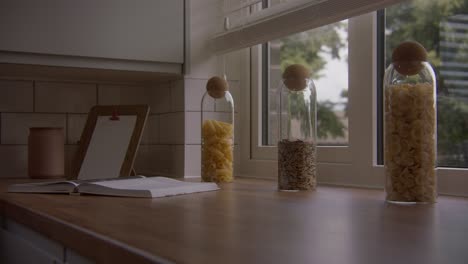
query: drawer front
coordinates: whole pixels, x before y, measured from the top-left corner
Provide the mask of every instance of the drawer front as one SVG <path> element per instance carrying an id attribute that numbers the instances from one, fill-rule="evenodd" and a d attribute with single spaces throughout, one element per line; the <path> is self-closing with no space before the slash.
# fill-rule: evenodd
<path id="1" fill-rule="evenodd" d="M 30 263 L 39 264 L 44 264 L 63 263 L 62 259 L 58 260 L 37 248 L 21 238 L 6 231 L 0 228 L 0 255 L 1 263 L 6 264 L 15 264 L 22 263 L 26 264 Z"/>
<path id="2" fill-rule="evenodd" d="M 75 251 L 68 248 L 67 247 L 65 255 L 66 257 L 66 263 L 69 264 L 89 264 L 96 263 L 86 258 Z"/>
<path id="3" fill-rule="evenodd" d="M 4 222 L 4 227 L 7 232 L 23 240 L 32 245 L 43 252 L 49 255 L 58 260 L 63 261 L 64 259 L 64 253 L 65 249 L 62 245 L 25 226 L 7 218 Z"/>

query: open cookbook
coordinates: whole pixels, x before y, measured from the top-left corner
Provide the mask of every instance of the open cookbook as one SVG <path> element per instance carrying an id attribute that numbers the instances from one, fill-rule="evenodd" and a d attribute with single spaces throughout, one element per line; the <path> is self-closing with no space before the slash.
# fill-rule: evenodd
<path id="1" fill-rule="evenodd" d="M 102 195 L 113 196 L 140 197 L 146 197 L 150 198 L 170 196 L 184 194 L 217 190 L 220 188 L 214 183 L 186 182 L 164 177 L 152 177 L 136 176 L 133 177 L 109 179 L 91 180 L 68 180 L 48 182 L 17 184 L 9 185 L 8 192 L 25 193 L 58 193 Z"/>

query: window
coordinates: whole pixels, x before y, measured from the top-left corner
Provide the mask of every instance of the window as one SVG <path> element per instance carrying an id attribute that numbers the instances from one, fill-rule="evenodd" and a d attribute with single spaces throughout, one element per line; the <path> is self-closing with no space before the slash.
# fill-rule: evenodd
<path id="1" fill-rule="evenodd" d="M 362 166 L 355 167 L 360 175 L 370 175 L 373 154 L 372 143 L 369 139 L 373 137 L 372 123 L 373 117 L 373 105 L 372 101 L 374 82 L 372 78 L 375 65 L 372 52 L 374 35 L 373 24 L 376 15 L 372 13 L 272 41 L 268 44 L 261 45 L 251 48 L 251 72 L 250 77 L 251 91 L 250 98 L 243 98 L 250 101 L 251 112 L 249 116 L 245 116 L 243 120 L 249 119 L 252 127 L 246 130 L 242 138 L 250 140 L 251 149 L 242 151 L 242 166 L 248 174 L 252 172 L 275 177 L 276 173 L 276 161 L 277 157 L 275 137 L 277 130 L 275 106 L 272 102 L 278 88 L 281 68 L 287 65 L 281 65 L 281 60 L 288 58 L 292 60 L 302 56 L 293 48 L 314 45 L 309 52 L 311 57 L 321 58 L 319 60 L 309 60 L 315 70 L 314 80 L 317 86 L 318 102 L 324 106 L 325 113 L 318 122 L 328 122 L 328 129 L 321 133 L 320 141 L 321 145 L 318 149 L 319 170 L 329 176 L 321 182 L 344 184 L 349 178 L 342 177 L 350 172 L 350 166 L 357 158 Z M 379 176 L 379 180 L 370 180 L 370 185 L 377 186 L 384 178 Z M 358 103 L 361 108 L 352 107 L 352 100 Z M 346 121 L 356 115 L 352 124 Z M 353 155 L 354 151 L 360 155 Z"/>
<path id="2" fill-rule="evenodd" d="M 242 128 L 241 159 L 243 174 L 256 177 L 275 178 L 277 174 L 274 108 L 271 102 L 278 84 L 283 60 L 294 57 L 294 52 L 286 56 L 292 47 L 304 47 L 308 41 L 317 41 L 324 32 L 336 32 L 332 36 L 339 37 L 339 49 L 332 50 L 334 46 L 322 45 L 319 52 L 313 53 L 326 60 L 314 78 L 316 83 L 319 103 L 330 101 L 326 104 L 345 130 L 344 137 L 330 132 L 321 137 L 321 145 L 318 149 L 318 182 L 323 183 L 357 186 L 383 187 L 384 171 L 380 161 L 382 149 L 378 139 L 382 136 L 378 125 L 382 122 L 379 112 L 381 85 L 381 75 L 386 66 L 385 55 L 389 56 L 389 50 L 403 40 L 411 39 L 419 41 L 418 36 L 424 37 L 435 24 L 420 25 L 421 21 L 415 18 L 425 15 L 419 11 L 411 11 L 412 5 L 435 6 L 451 19 L 440 20 L 446 31 L 440 33 L 440 37 L 450 34 L 450 38 L 459 38 L 461 32 L 459 20 L 465 17 L 446 11 L 456 9 L 442 8 L 443 2 L 450 6 L 452 2 L 459 10 L 468 5 L 456 0 L 447 1 L 425 0 L 417 0 L 393 6 L 387 10 L 387 14 L 378 16 L 376 12 L 363 15 L 313 30 L 306 31 L 251 48 L 249 55 L 249 73 L 245 84 L 251 88 L 241 100 L 251 103 L 245 105 L 245 112 L 241 113 L 243 124 L 251 124 Z M 468 69 L 461 61 L 445 61 L 446 57 L 466 58 L 468 66 L 468 55 L 460 55 L 459 50 L 468 51 L 468 42 L 459 41 L 455 43 L 443 40 L 434 45 L 439 48 L 430 53 L 430 58 L 440 65 L 437 75 L 442 76 L 442 80 L 449 80 L 450 87 L 445 84 L 449 91 L 449 95 L 438 93 L 451 102 L 457 100 L 450 109 L 449 117 L 455 119 L 458 128 L 467 129 L 468 115 L 464 112 L 468 102 L 459 95 L 464 93 L 459 85 L 468 83 L 468 77 L 464 77 L 462 69 Z M 468 195 L 468 170 L 455 168 L 463 166 L 462 159 L 466 157 L 461 150 L 465 143 L 462 135 L 468 136 L 468 130 L 456 131 L 447 128 L 450 133 L 457 132 L 461 138 L 456 147 L 446 145 L 449 152 L 444 152 L 445 163 L 439 164 L 447 167 L 438 169 L 439 193 Z M 410 23 L 418 24 L 412 32 L 402 32 L 397 39 L 397 28 Z M 333 87 L 333 83 L 326 80 L 329 76 L 339 84 L 330 90 L 337 90 L 332 97 L 327 97 L 328 87 Z M 440 14 L 433 11 L 425 20 L 429 21 Z M 347 82 L 341 82 L 334 71 L 340 72 Z M 377 21 L 386 17 L 387 27 Z M 335 63 L 347 64 L 342 71 Z M 439 148 L 443 142 L 439 131 Z M 333 55 L 338 50 L 340 57 Z M 439 51 L 440 57 L 433 57 Z M 439 119 L 439 123 L 448 121 Z M 458 19 L 455 23 L 454 14 Z M 399 15 L 401 20 L 395 20 Z M 444 45 L 450 50 L 444 50 Z"/>
<path id="3" fill-rule="evenodd" d="M 437 108 L 438 129 L 437 133 L 438 165 L 444 167 L 461 167 L 468 168 L 468 39 L 468 1 L 451 1 L 420 0 L 407 2 L 387 8 L 385 12 L 385 57 L 385 67 L 390 64 L 392 50 L 401 42 L 405 40 L 414 40 L 419 42 L 427 49 L 429 61 L 434 68 L 438 81 Z"/>
<path id="4" fill-rule="evenodd" d="M 281 74 L 288 65 L 295 64 L 306 65 L 312 72 L 312 77 L 317 89 L 318 140 L 319 145 L 347 145 L 348 141 L 347 95 L 348 89 L 348 64 L 347 60 L 348 46 L 347 36 L 348 32 L 348 21 L 346 20 L 272 41 L 263 47 L 267 56 L 263 57 L 264 76 L 268 80 L 263 83 L 263 102 L 262 145 L 276 145 L 278 140 L 277 135 L 278 120 L 276 100 L 281 81 Z"/>

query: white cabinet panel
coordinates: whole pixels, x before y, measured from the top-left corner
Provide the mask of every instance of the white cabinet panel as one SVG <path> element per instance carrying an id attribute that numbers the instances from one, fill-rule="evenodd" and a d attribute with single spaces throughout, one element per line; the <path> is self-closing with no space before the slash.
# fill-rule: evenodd
<path id="1" fill-rule="evenodd" d="M 8 218 L 5 218 L 0 214 L 0 220 L 4 219 L 3 225 L 0 229 L 0 263 L 10 264 L 25 263 L 46 263 L 55 264 L 59 263 L 76 264 L 87 264 L 94 263 L 93 261 L 81 255 L 72 249 L 66 248 L 58 242 L 54 241 L 31 229 Z"/>
<path id="2" fill-rule="evenodd" d="M 0 228 L 0 257 L 1 263 L 7 264 L 28 263 L 41 264 L 45 264 L 62 263 L 62 260 L 57 260 L 33 246 L 29 243 L 21 238 L 6 231 Z"/>
<path id="3" fill-rule="evenodd" d="M 82 256 L 76 252 L 68 248 L 66 250 L 66 263 L 69 264 L 91 264 L 96 262 Z"/>
<path id="4" fill-rule="evenodd" d="M 183 63 L 184 31 L 184 0 L 79 0 L 1 0 L 0 5 L 0 51 L 19 52 L 100 58 L 175 63 Z"/>
<path id="5" fill-rule="evenodd" d="M 58 260 L 63 260 L 65 248 L 60 244 L 27 227 L 12 220 L 7 218 L 5 221 L 4 228 L 8 233 L 12 234 L 16 237 L 23 240 L 28 243 L 32 245 L 39 250 L 54 258 Z"/>

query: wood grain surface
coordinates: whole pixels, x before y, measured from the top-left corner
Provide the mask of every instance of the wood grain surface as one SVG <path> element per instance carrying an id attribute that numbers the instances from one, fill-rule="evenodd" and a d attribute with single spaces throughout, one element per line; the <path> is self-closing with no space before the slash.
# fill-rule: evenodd
<path id="1" fill-rule="evenodd" d="M 5 193 L 6 187 L 15 180 L 3 180 L 0 184 L 1 213 L 24 224 L 98 262 L 111 263 L 146 263 L 157 262 L 194 263 L 468 263 L 468 199 L 444 196 L 438 198 L 438 204 L 404 206 L 384 203 L 384 191 L 376 190 L 319 186 L 316 192 L 277 192 L 275 182 L 259 180 L 236 179 L 235 183 L 222 185 L 222 190 L 218 191 L 155 199 L 35 194 L 21 194 Z"/>

